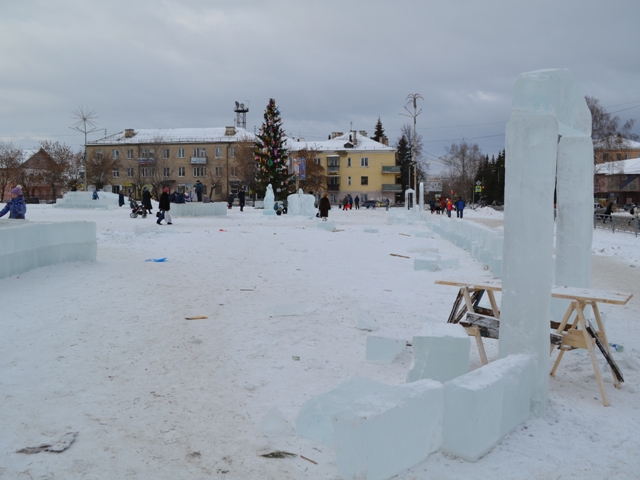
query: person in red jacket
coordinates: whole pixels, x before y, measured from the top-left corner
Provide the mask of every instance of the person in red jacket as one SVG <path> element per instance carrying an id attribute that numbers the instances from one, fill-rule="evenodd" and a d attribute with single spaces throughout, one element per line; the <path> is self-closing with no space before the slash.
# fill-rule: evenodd
<path id="1" fill-rule="evenodd" d="M 453 203 L 452 203 L 451 199 L 448 198 L 446 204 L 447 215 L 450 219 L 451 217 L 451 211 L 453 207 Z"/>

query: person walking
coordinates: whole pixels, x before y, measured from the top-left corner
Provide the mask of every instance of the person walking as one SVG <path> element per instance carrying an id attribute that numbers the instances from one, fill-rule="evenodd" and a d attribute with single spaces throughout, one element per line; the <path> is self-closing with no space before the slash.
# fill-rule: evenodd
<path id="1" fill-rule="evenodd" d="M 325 192 L 319 203 L 319 205 L 320 215 L 323 222 L 326 222 L 328 218 L 328 213 L 331 208 L 330 202 L 328 198 L 328 194 L 326 193 Z"/>
<path id="2" fill-rule="evenodd" d="M 197 198 L 197 202 L 202 202 L 203 186 L 200 180 L 196 181 L 195 190 Z"/>
<path id="3" fill-rule="evenodd" d="M 145 213 L 152 213 L 151 193 L 147 187 L 144 187 L 142 194 L 142 206 Z"/>
<path id="4" fill-rule="evenodd" d="M 234 200 L 234 194 L 232 193 L 230 193 L 228 199 L 228 209 L 232 209 L 233 204 Z"/>
<path id="5" fill-rule="evenodd" d="M 165 187 L 160 197 L 159 204 L 160 215 L 156 223 L 159 225 L 161 225 L 162 220 L 166 220 L 168 225 L 172 225 L 172 218 L 169 212 L 170 210 L 169 189 Z"/>
<path id="6" fill-rule="evenodd" d="M 243 208 L 245 204 L 245 193 L 243 188 L 241 188 L 238 193 L 238 197 L 240 209 L 241 212 L 243 212 Z"/>
<path id="7" fill-rule="evenodd" d="M 349 197 L 345 196 L 342 203 L 343 203 L 343 210 L 345 210 L 346 211 L 348 207 L 348 198 Z"/>
<path id="8" fill-rule="evenodd" d="M 358 210 L 359 208 L 360 199 L 358 195 L 356 195 L 356 197 L 354 199 L 355 205 L 355 209 Z"/>
<path id="9" fill-rule="evenodd" d="M 463 218 L 463 211 L 466 205 L 463 199 L 461 198 L 459 198 L 456 203 L 456 206 L 457 218 Z"/>
<path id="10" fill-rule="evenodd" d="M 123 189 L 118 192 L 119 203 L 119 207 L 121 207 L 124 205 L 125 201 Z"/>
<path id="11" fill-rule="evenodd" d="M 446 210 L 446 201 L 444 197 L 442 197 L 440 201 L 440 209 L 442 214 L 444 214 Z"/>
<path id="12" fill-rule="evenodd" d="M 632 215 L 632 219 L 627 223 L 630 224 L 634 222 L 634 221 L 637 222 L 640 217 L 640 207 L 638 203 L 634 203 L 634 205 L 630 210 L 630 214 Z"/>
<path id="13" fill-rule="evenodd" d="M 450 198 L 448 198 L 446 204 L 447 217 L 451 218 L 451 211 L 453 208 L 453 204 Z"/>
<path id="14" fill-rule="evenodd" d="M 390 203 L 389 198 L 385 198 L 385 207 L 387 212 L 389 209 L 389 207 Z"/>
<path id="15" fill-rule="evenodd" d="M 348 206 L 349 210 L 352 210 L 353 202 L 353 200 L 351 194 L 348 194 Z"/>
<path id="16" fill-rule="evenodd" d="M 25 219 L 26 212 L 27 210 L 26 203 L 22 194 L 22 190 L 20 187 L 16 187 L 11 190 L 11 194 L 12 198 L 7 202 L 5 206 L 0 212 L 0 217 L 2 217 L 9 212 L 9 219 Z"/>
<path id="17" fill-rule="evenodd" d="M 433 199 L 429 201 L 430 209 L 431 214 L 433 214 L 435 210 L 435 202 Z"/>
<path id="18" fill-rule="evenodd" d="M 603 224 L 606 224 L 607 217 L 611 222 L 612 211 L 613 209 L 613 203 L 611 202 L 610 201 L 606 208 L 603 217 Z"/>
<path id="19" fill-rule="evenodd" d="M 94 188 L 92 196 L 93 201 L 94 200 L 98 200 L 99 198 L 98 194 L 97 189 Z"/>

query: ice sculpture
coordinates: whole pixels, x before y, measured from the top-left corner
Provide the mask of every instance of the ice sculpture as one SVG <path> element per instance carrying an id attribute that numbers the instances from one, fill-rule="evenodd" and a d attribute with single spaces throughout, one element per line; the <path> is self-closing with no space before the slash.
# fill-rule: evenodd
<path id="1" fill-rule="evenodd" d="M 512 114 L 506 128 L 506 177 L 504 218 L 503 287 L 499 350 L 500 358 L 517 353 L 528 353 L 534 355 L 536 363 L 531 402 L 532 413 L 537 416 L 543 414 L 548 393 L 549 329 L 553 267 L 554 192 L 557 167 L 559 216 L 557 230 L 557 283 L 573 286 L 584 286 L 590 277 L 591 228 L 593 180 L 592 152 L 590 146 L 591 116 L 573 74 L 564 69 L 537 71 L 521 74 L 515 85 Z M 537 206 L 530 207 L 533 198 Z"/>
<path id="2" fill-rule="evenodd" d="M 315 206 L 315 197 L 312 195 L 303 193 L 302 189 L 298 189 L 298 193 L 294 194 L 288 195 L 287 199 L 288 203 L 288 215 L 301 215 L 315 217 L 317 210 Z"/>
<path id="3" fill-rule="evenodd" d="M 275 201 L 272 185 L 268 184 L 264 199 L 264 206 L 263 215 L 274 215 L 276 214 L 273 208 Z"/>

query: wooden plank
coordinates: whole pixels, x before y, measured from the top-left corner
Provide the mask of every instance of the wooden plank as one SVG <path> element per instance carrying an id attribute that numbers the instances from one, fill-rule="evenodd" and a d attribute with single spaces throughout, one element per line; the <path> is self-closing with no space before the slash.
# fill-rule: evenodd
<path id="1" fill-rule="evenodd" d="M 497 281 L 495 282 L 463 282 L 451 280 L 437 280 L 433 283 L 437 284 L 460 287 L 466 287 L 475 290 L 486 290 L 501 291 L 502 287 L 501 283 Z"/>
<path id="2" fill-rule="evenodd" d="M 561 286 L 553 286 L 551 293 L 553 298 L 562 298 L 576 300 L 611 304 L 624 305 L 632 298 L 633 294 L 582 288 Z"/>

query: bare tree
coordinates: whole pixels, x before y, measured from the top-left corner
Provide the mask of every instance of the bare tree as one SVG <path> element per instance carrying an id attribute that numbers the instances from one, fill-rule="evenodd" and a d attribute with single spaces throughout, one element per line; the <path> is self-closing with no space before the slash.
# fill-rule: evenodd
<path id="1" fill-rule="evenodd" d="M 148 184 L 152 186 L 152 191 L 156 199 L 160 197 L 161 192 L 164 187 L 170 187 L 175 182 L 171 180 L 174 170 L 170 162 L 169 146 L 162 136 L 152 138 L 150 143 L 146 145 L 142 148 L 143 156 L 148 162 L 140 168 L 147 168 L 146 175 L 142 184 Z"/>
<path id="2" fill-rule="evenodd" d="M 23 151 L 11 143 L 0 142 L 0 200 L 2 200 L 7 187 L 13 183 L 18 183 L 17 178 L 18 168 L 23 160 Z"/>
<path id="3" fill-rule="evenodd" d="M 450 147 L 446 147 L 446 155 L 442 158 L 444 163 L 449 169 L 449 179 L 452 184 L 456 186 L 455 190 L 459 191 L 464 198 L 471 198 L 474 178 L 478 167 L 484 158 L 484 156 L 477 144 L 470 144 L 463 140 L 459 143 L 453 143 Z"/>
<path id="4" fill-rule="evenodd" d="M 621 125 L 621 119 L 617 116 L 613 116 L 607 112 L 600 104 L 599 100 L 590 96 L 586 96 L 585 99 L 592 116 L 592 139 L 594 146 L 594 157 L 598 156 L 598 151 L 602 152 L 611 151 L 623 151 L 629 148 L 624 139 L 637 141 L 639 139 L 638 135 L 632 132 L 635 122 L 632 118 Z M 594 162 L 598 163 L 595 157 Z"/>
<path id="5" fill-rule="evenodd" d="M 46 184 L 51 187 L 53 199 L 57 198 L 58 194 L 70 187 L 77 179 L 78 165 L 81 163 L 83 155 L 81 151 L 73 151 L 72 148 L 66 145 L 51 141 L 40 141 L 41 148 L 48 153 L 55 163 L 55 166 L 48 171 L 44 172 L 43 179 Z"/>
<path id="6" fill-rule="evenodd" d="M 105 183 L 112 177 L 112 171 L 119 169 L 119 161 L 108 155 L 104 155 L 101 150 L 94 150 L 90 156 L 86 160 L 86 171 L 85 176 L 87 180 L 87 185 L 85 185 L 85 190 L 87 189 L 89 184 L 93 185 L 97 188 L 100 189 L 104 188 Z"/>
<path id="7" fill-rule="evenodd" d="M 313 149 L 304 149 L 298 151 L 291 155 L 304 160 L 305 166 L 305 178 L 299 181 L 299 188 L 308 193 L 312 193 L 317 196 L 322 192 L 327 192 L 327 173 L 325 169 L 321 164 L 316 162 L 317 155 L 317 151 Z"/>

